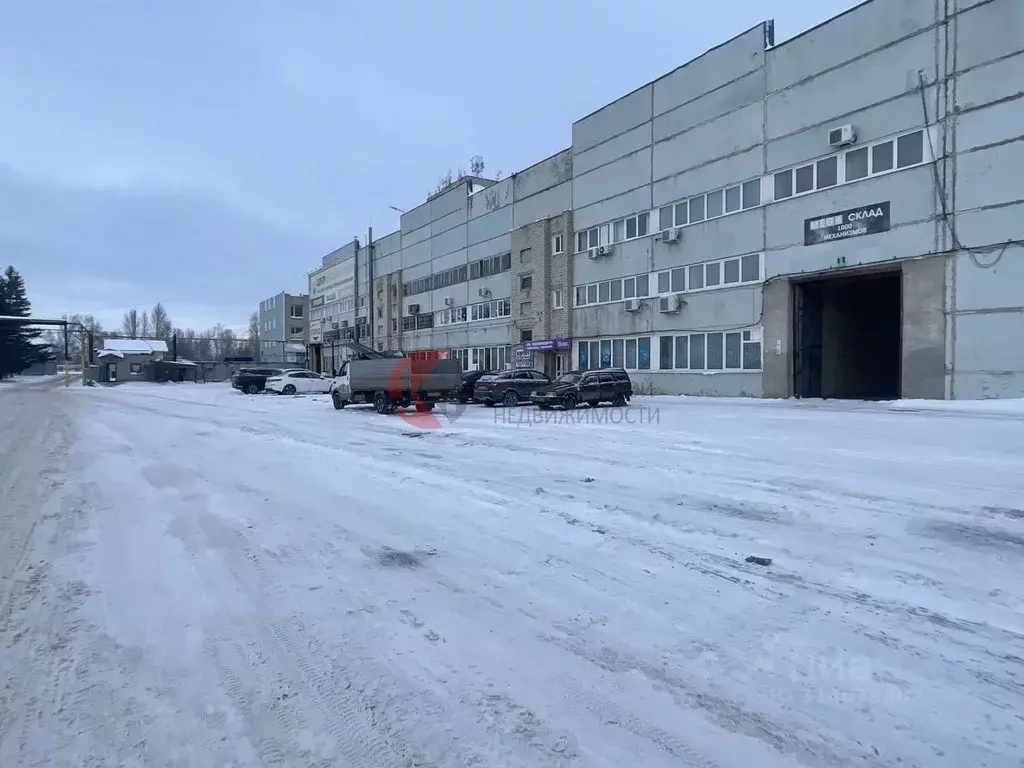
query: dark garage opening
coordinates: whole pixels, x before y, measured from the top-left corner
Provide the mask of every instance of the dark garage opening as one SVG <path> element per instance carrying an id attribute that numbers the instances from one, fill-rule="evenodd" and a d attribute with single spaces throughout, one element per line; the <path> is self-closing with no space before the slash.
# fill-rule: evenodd
<path id="1" fill-rule="evenodd" d="M 842 277 L 794 284 L 795 377 L 795 396 L 804 398 L 897 399 L 901 396 L 901 368 L 902 284 L 900 271 L 887 273 Z"/>

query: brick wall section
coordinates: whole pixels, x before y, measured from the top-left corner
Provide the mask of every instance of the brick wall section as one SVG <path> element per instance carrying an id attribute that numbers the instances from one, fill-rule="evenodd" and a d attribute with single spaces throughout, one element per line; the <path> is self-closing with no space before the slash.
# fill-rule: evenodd
<path id="1" fill-rule="evenodd" d="M 400 270 L 375 278 L 373 284 L 373 316 L 369 321 L 373 326 L 374 348 L 379 348 L 382 343 L 384 351 L 397 351 L 401 348 L 400 325 L 402 283 Z M 393 330 L 392 321 L 395 321 L 395 330 Z"/>
<path id="2" fill-rule="evenodd" d="M 513 346 L 519 346 L 522 330 L 531 330 L 533 340 L 571 337 L 570 296 L 572 285 L 572 246 L 573 236 L 570 211 L 560 215 L 528 224 L 512 231 L 512 277 L 511 316 L 513 331 Z M 554 290 L 562 290 L 563 309 L 552 310 L 552 294 Z M 555 235 L 562 235 L 562 253 L 552 253 Z M 532 286 L 525 291 L 522 287 L 522 278 L 527 276 L 532 279 Z"/>

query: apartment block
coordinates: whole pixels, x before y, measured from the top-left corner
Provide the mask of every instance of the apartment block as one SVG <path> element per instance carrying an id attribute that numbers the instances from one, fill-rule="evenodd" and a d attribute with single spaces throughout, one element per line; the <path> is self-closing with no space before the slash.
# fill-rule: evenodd
<path id="1" fill-rule="evenodd" d="M 549 372 L 619 365 L 629 370 L 639 391 L 674 394 L 788 397 L 955 398 L 1024 396 L 1024 348 L 1010 340 L 1024 337 L 1024 198 L 1016 169 L 1024 158 L 1024 6 L 1015 0 L 872 0 L 784 42 L 776 44 L 774 22 L 762 23 L 572 124 L 572 147 L 501 181 L 465 177 L 401 216 L 401 229 L 352 252 L 353 270 L 360 272 L 374 316 L 366 329 L 378 347 L 426 357 L 458 357 L 466 369 L 531 366 Z"/>
<path id="2" fill-rule="evenodd" d="M 308 339 L 308 320 L 309 316 L 308 295 L 294 295 L 282 292 L 260 302 L 258 310 L 258 324 L 260 336 L 260 360 L 266 363 L 301 364 L 306 362 L 306 346 Z"/>

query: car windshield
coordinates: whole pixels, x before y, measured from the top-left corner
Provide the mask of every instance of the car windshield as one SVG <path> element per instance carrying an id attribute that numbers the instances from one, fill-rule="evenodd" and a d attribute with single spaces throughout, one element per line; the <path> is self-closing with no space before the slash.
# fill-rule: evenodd
<path id="1" fill-rule="evenodd" d="M 560 376 L 556 381 L 558 383 L 573 383 L 577 382 L 581 378 L 580 374 L 576 373 L 567 373 Z"/>

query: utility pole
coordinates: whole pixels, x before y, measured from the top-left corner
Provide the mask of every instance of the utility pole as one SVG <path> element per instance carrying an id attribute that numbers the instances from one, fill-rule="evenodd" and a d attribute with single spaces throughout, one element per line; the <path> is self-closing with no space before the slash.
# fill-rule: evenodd
<path id="1" fill-rule="evenodd" d="M 368 315 L 367 319 L 368 325 L 369 346 L 373 348 L 375 335 L 374 327 L 375 322 L 374 307 L 374 292 L 373 288 L 374 272 L 374 255 L 375 247 L 371 224 L 368 228 L 367 246 L 368 260 L 367 264 L 368 286 Z"/>

